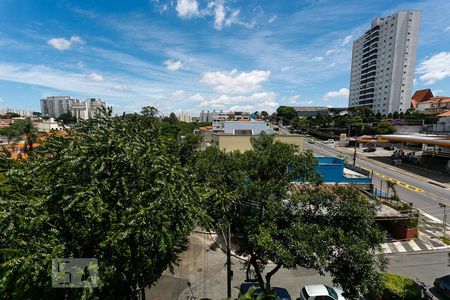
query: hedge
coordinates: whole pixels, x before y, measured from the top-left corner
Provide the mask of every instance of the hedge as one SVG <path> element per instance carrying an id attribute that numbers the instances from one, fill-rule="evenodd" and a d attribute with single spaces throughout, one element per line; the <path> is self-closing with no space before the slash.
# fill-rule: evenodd
<path id="1" fill-rule="evenodd" d="M 388 273 L 383 273 L 382 276 L 383 287 L 382 294 L 383 300 L 421 300 L 421 289 L 419 285 L 413 280 L 396 274 Z"/>

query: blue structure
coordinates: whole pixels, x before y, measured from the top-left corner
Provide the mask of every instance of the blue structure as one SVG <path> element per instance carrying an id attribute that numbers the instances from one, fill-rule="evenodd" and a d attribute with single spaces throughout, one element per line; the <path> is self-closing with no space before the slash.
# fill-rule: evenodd
<path id="1" fill-rule="evenodd" d="M 344 173 L 344 160 L 339 158 L 333 157 L 315 157 L 318 162 L 318 166 L 316 168 L 316 172 L 322 175 L 323 181 L 325 183 L 343 183 L 366 184 L 371 184 L 372 180 L 371 178 L 358 173 L 358 175 L 354 176 L 349 176 Z"/>

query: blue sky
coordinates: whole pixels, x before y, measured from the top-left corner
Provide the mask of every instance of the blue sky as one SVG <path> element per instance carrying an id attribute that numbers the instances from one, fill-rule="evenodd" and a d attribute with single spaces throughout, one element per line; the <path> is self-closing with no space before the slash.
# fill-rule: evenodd
<path id="1" fill-rule="evenodd" d="M 89 0 L 80 1 L 58 0 L 0 0 L 0 107 L 9 107 L 39 110 L 39 99 L 51 95 L 68 95 L 79 98 L 100 97 L 118 112 L 139 111 L 142 106 L 153 105 L 165 114 L 184 111 L 196 116 L 202 109 L 245 110 L 273 110 L 280 105 L 324 105 L 338 107 L 346 106 L 349 84 L 352 41 L 370 27 L 370 21 L 377 16 L 389 15 L 400 9 L 418 9 L 422 11 L 422 17 L 414 89 L 430 87 L 437 95 L 450 94 L 450 0 L 395 1 L 391 0 L 364 1 L 304 0 L 255 1 L 219 0 L 131 0 L 127 1 Z"/>

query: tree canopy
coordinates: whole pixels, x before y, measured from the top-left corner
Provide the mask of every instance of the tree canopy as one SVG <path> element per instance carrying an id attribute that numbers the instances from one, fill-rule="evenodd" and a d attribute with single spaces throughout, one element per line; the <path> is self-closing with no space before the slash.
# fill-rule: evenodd
<path id="1" fill-rule="evenodd" d="M 242 153 L 224 153 L 214 149 L 199 153 L 193 162 L 197 180 L 207 186 L 211 196 L 204 201 L 209 201 L 205 207 L 211 217 L 210 225 L 218 229 L 227 224 L 231 225 L 232 233 L 238 241 L 237 253 L 246 256 L 256 273 L 260 285 L 269 293 L 271 288 L 271 277 L 281 268 L 293 269 L 299 266 L 315 269 L 320 273 L 329 272 L 336 283 L 342 286 L 347 295 L 354 297 L 359 292 L 367 292 L 370 288 L 379 283 L 378 271 L 383 269 L 383 259 L 375 254 L 382 240 L 382 234 L 374 223 L 375 207 L 356 190 L 350 187 L 334 186 L 325 186 L 320 184 L 321 178 L 314 170 L 316 162 L 311 152 L 299 153 L 294 146 L 273 141 L 272 136 L 263 136 L 253 141 L 253 150 Z M 260 264 L 266 264 L 269 260 L 276 266 L 264 275 L 260 270 Z M 294 180 L 303 184 L 293 184 Z"/>
<path id="2" fill-rule="evenodd" d="M 10 299 L 136 299 L 142 288 L 152 285 L 167 267 L 171 268 L 178 260 L 178 254 L 187 248 L 187 239 L 197 219 L 199 195 L 189 173 L 180 163 L 179 152 L 174 150 L 170 141 L 162 134 L 159 126 L 153 124 L 149 117 L 140 115 L 111 117 L 110 112 L 95 119 L 80 122 L 75 130 L 64 136 L 51 136 L 44 145 L 38 148 L 25 160 L 14 161 L 6 157 L 0 157 L 0 299 L 6 295 Z M 59 257 L 93 257 L 99 260 L 99 278 L 98 287 L 94 289 L 56 289 L 51 286 L 51 259 Z"/>
<path id="3" fill-rule="evenodd" d="M 290 121 L 291 120 L 295 118 L 296 118 L 297 115 L 295 110 L 293 107 L 287 106 L 281 106 L 276 109 L 277 117 L 285 118 L 285 119 Z"/>

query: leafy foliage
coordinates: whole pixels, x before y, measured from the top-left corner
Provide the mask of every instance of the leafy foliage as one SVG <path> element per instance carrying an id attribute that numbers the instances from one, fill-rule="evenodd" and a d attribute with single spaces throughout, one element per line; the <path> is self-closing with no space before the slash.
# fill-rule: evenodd
<path id="1" fill-rule="evenodd" d="M 109 113 L 92 120 L 79 123 L 76 130 L 65 136 L 53 136 L 26 160 L 15 161 L 2 157 L 0 163 L 0 298 L 17 299 L 135 299 L 141 289 L 154 283 L 167 267 L 171 268 L 178 261 L 178 254 L 187 248 L 187 238 L 198 217 L 199 194 L 186 169 L 181 166 L 178 155 L 151 116 L 133 115 L 112 118 Z M 100 282 L 96 289 L 55 289 L 51 287 L 51 259 L 58 257 L 98 257 Z"/>
<path id="2" fill-rule="evenodd" d="M 382 273 L 382 293 L 383 299 L 390 300 L 418 300 L 422 299 L 420 286 L 413 280 L 396 274 L 388 273 Z M 377 297 L 372 296 L 373 299 L 377 299 Z"/>
<path id="3" fill-rule="evenodd" d="M 374 254 L 382 240 L 382 234 L 374 224 L 375 206 L 362 197 L 359 192 L 349 187 L 320 185 L 320 177 L 314 170 L 316 162 L 311 152 L 299 153 L 294 146 L 273 141 L 273 137 L 264 135 L 253 141 L 253 150 L 242 153 L 225 153 L 213 148 L 197 155 L 193 167 L 198 181 L 206 185 L 211 196 L 205 206 L 211 218 L 210 225 L 220 231 L 224 224 L 231 224 L 232 232 L 238 242 L 236 253 L 249 257 L 249 261 L 255 271 L 260 286 L 269 292 L 271 278 L 281 267 L 293 269 L 299 266 L 315 269 L 322 273 L 327 271 L 333 276 L 335 284 L 340 284 L 348 295 L 354 296 L 359 292 L 366 292 L 376 286 L 379 281 L 378 270 L 384 268 L 384 259 Z M 276 266 L 263 277 L 258 264 L 271 260 Z M 293 181 L 309 182 L 308 185 L 292 185 Z"/>
<path id="4" fill-rule="evenodd" d="M 278 106 L 276 113 L 277 113 L 277 117 L 281 117 L 284 118 L 289 121 L 295 118 L 296 118 L 297 115 L 295 110 L 293 107 L 285 106 L 280 106 L 279 108 Z"/>

